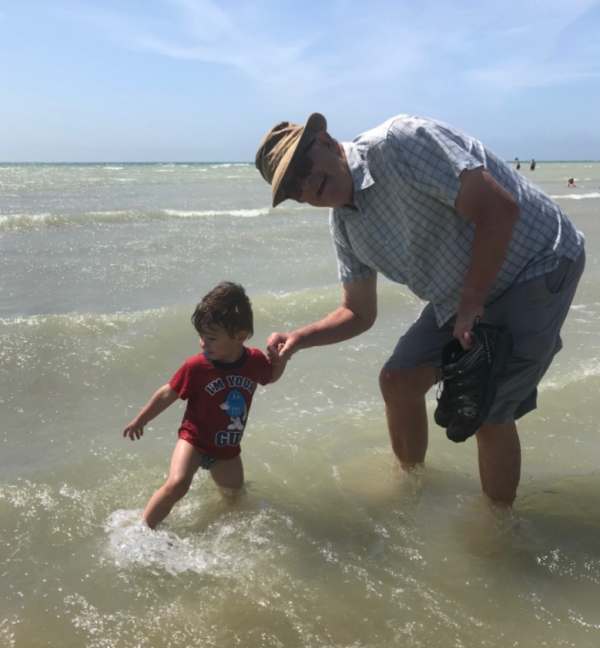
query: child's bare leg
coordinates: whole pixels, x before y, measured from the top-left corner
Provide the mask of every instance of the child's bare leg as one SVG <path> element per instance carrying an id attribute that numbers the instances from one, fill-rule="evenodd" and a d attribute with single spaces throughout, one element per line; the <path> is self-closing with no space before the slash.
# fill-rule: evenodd
<path id="1" fill-rule="evenodd" d="M 152 529 L 168 515 L 174 504 L 186 494 L 189 489 L 194 475 L 200 465 L 201 455 L 193 446 L 183 439 L 179 439 L 172 454 L 169 474 L 166 481 L 153 495 L 148 502 L 143 513 L 143 518 L 147 524 Z"/>
<path id="2" fill-rule="evenodd" d="M 243 466 L 240 455 L 228 460 L 218 460 L 210 469 L 211 475 L 221 492 L 225 497 L 233 499 L 240 494 L 244 481 Z"/>

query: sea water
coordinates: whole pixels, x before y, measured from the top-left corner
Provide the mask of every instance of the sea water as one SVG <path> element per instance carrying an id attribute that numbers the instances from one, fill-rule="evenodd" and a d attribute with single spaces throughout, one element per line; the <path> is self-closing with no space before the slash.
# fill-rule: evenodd
<path id="1" fill-rule="evenodd" d="M 454 446 L 432 422 L 426 467 L 407 477 L 399 470 L 391 452 L 377 382 L 379 367 L 423 306 L 406 288 L 379 280 L 379 320 L 368 333 L 338 345 L 307 350 L 295 355 L 279 383 L 258 390 L 243 441 L 247 491 L 237 504 L 223 502 L 206 472 L 199 472 L 189 493 L 155 533 L 140 524 L 141 509 L 166 475 L 183 404 L 176 404 L 148 425 L 141 441 L 122 439 L 123 426 L 199 345 L 189 318 L 196 303 L 218 280 L 235 280 L 245 285 L 255 308 L 254 346 L 263 347 L 270 332 L 287 330 L 323 316 L 339 304 L 340 290 L 325 211 L 289 202 L 272 211 L 268 187 L 248 164 L 174 164 L 0 165 L 0 647 L 346 647 L 540 646 L 589 648 L 600 644 L 600 515 L 598 511 L 600 440 L 600 163 L 539 163 L 535 171 L 522 171 L 557 200 L 587 237 L 587 268 L 563 332 L 565 346 L 542 383 L 538 410 L 522 420 L 523 477 L 513 512 L 491 510 L 480 494 L 474 441 Z"/>

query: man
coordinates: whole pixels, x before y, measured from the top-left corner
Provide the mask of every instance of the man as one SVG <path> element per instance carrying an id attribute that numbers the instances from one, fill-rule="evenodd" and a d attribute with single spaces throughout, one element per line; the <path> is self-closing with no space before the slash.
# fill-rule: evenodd
<path id="1" fill-rule="evenodd" d="M 485 421 L 476 432 L 482 489 L 495 503 L 512 505 L 519 481 L 521 453 L 515 420 L 536 407 L 537 385 L 561 346 L 560 331 L 585 263 L 583 237 L 554 202 L 476 140 L 440 122 L 400 114 L 348 143 L 339 143 L 328 134 L 325 117 L 314 112 L 303 126 L 282 121 L 267 133 L 256 154 L 256 165 L 265 180 L 272 185 L 273 207 L 288 198 L 318 206 L 331 207 L 330 226 L 344 292 L 341 305 L 322 319 L 287 333 L 272 333 L 267 344 L 286 358 L 300 349 L 343 341 L 371 328 L 377 316 L 376 273 L 407 286 L 428 305 L 404 335 L 379 374 L 392 447 L 403 468 L 409 470 L 424 461 L 428 441 L 425 395 L 438 378 L 442 347 L 455 336 L 466 350 L 472 345 L 471 331 L 477 319 L 509 328 L 513 339 L 513 351 L 498 382 L 495 399 Z"/>

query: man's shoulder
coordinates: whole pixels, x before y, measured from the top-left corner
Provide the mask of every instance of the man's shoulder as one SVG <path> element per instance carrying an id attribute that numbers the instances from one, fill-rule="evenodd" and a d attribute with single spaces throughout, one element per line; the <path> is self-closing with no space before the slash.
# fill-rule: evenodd
<path id="1" fill-rule="evenodd" d="M 390 162 L 397 163 L 402 163 L 409 152 L 427 149 L 437 137 L 436 133 L 451 128 L 433 119 L 406 114 L 400 114 L 390 118 L 381 124 L 360 134 L 352 143 L 361 157 L 369 162 L 375 172 L 383 165 L 385 168 Z"/>
<path id="2" fill-rule="evenodd" d="M 412 135 L 423 129 L 436 128 L 440 123 L 428 118 L 405 114 L 399 114 L 388 119 L 382 123 L 362 133 L 355 138 L 354 143 L 376 144 L 384 141 L 391 137 L 397 137 L 403 135 Z"/>

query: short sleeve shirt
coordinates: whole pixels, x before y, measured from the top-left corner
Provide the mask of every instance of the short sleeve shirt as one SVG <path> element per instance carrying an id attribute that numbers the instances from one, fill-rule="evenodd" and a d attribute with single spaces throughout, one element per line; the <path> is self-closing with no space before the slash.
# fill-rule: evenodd
<path id="1" fill-rule="evenodd" d="M 187 359 L 169 381 L 169 385 L 182 399 L 187 400 L 187 407 L 179 431 L 179 437 L 194 445 L 198 450 L 218 459 L 230 459 L 240 454 L 240 445 L 253 397 L 257 384 L 266 384 L 272 380 L 272 367 L 266 356 L 258 349 L 245 347 L 243 356 L 235 363 L 229 364 L 213 362 L 207 359 L 204 354 L 199 354 Z"/>
<path id="2" fill-rule="evenodd" d="M 345 207 L 332 209 L 330 217 L 330 227 L 338 261 L 338 273 L 342 282 L 351 282 L 379 272 L 391 280 L 406 285 L 420 298 L 432 304 L 438 325 L 443 325 L 456 313 L 465 276 L 470 263 L 475 226 L 459 215 L 454 206 L 460 187 L 460 176 L 463 171 L 483 167 L 515 198 L 520 210 L 506 257 L 488 296 L 488 302 L 494 301 L 510 286 L 542 275 L 556 268 L 561 257 L 576 259 L 583 248 L 583 238 L 557 204 L 478 141 L 440 122 L 406 115 L 400 115 L 361 135 L 352 142 L 343 144 L 353 179 L 355 208 Z"/>

